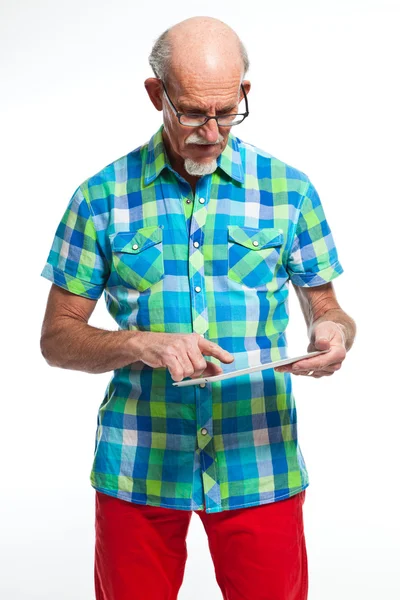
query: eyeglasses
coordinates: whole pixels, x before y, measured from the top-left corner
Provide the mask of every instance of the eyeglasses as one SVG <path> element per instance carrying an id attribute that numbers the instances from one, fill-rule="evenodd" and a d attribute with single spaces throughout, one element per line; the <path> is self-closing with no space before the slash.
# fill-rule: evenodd
<path id="1" fill-rule="evenodd" d="M 180 124 L 189 127 L 198 127 L 204 125 L 211 119 L 215 119 L 218 125 L 224 127 L 229 127 L 240 124 L 249 114 L 247 97 L 243 86 L 241 83 L 241 89 L 242 89 L 245 101 L 246 113 L 240 113 L 212 116 L 208 116 L 196 113 L 182 113 L 177 110 L 169 96 L 163 81 L 161 80 L 167 98 Z"/>

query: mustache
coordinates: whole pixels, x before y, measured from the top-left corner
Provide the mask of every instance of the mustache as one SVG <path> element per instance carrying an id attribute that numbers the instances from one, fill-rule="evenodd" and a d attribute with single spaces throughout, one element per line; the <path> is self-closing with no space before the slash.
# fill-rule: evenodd
<path id="1" fill-rule="evenodd" d="M 210 145 L 216 145 L 222 142 L 223 141 L 223 137 L 220 133 L 216 142 L 211 143 L 207 141 L 196 133 L 192 133 L 185 141 L 185 144 L 189 144 Z"/>

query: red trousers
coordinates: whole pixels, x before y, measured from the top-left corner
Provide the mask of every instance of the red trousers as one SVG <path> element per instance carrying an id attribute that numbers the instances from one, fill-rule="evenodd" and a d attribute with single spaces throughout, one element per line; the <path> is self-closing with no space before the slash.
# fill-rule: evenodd
<path id="1" fill-rule="evenodd" d="M 96 600 L 176 600 L 182 583 L 187 556 L 186 537 L 192 512 L 198 514 L 206 531 L 217 582 L 222 592 L 224 600 L 306 600 L 308 588 L 308 574 L 302 510 L 305 497 L 305 490 L 291 498 L 263 505 L 208 514 L 203 511 L 188 511 L 135 504 L 96 491 L 95 531 L 96 535 L 94 572 Z M 198 574 L 201 586 L 202 575 Z"/>

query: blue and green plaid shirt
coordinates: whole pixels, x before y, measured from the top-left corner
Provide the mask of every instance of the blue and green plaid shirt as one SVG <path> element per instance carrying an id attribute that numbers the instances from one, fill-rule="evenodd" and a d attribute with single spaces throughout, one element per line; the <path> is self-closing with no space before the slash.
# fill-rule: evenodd
<path id="1" fill-rule="evenodd" d="M 41 275 L 74 294 L 97 300 L 104 292 L 107 309 L 121 329 L 187 334 L 197 332 L 232 353 L 236 360 L 228 365 L 206 356 L 227 371 L 287 357 L 286 338 L 289 281 L 298 286 L 319 286 L 334 279 L 343 271 L 317 191 L 305 174 L 229 133 L 228 145 L 218 159 L 216 172 L 198 179 L 195 195 L 186 181 L 172 169 L 162 142 L 162 125 L 149 142 L 116 160 L 82 183 L 75 191 L 57 229 L 50 252 Z M 308 475 L 297 438 L 296 409 L 290 374 L 265 370 L 217 382 L 185 387 L 175 387 L 168 368 L 152 368 L 139 361 L 114 371 L 99 407 L 93 464 L 90 476 L 91 485 L 101 492 L 136 503 L 187 510 L 205 510 L 209 513 L 273 502 L 295 495 L 308 486 Z"/>

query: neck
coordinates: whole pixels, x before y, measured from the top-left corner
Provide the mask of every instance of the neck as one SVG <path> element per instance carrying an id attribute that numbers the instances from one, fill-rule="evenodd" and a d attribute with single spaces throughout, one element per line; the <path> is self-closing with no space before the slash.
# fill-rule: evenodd
<path id="1" fill-rule="evenodd" d="M 193 193 L 195 193 L 196 184 L 200 177 L 196 176 L 189 175 L 184 167 L 184 159 L 177 154 L 173 149 L 164 128 L 162 132 L 163 141 L 166 152 L 171 165 L 174 170 L 183 178 L 189 183 L 192 189 Z"/>

